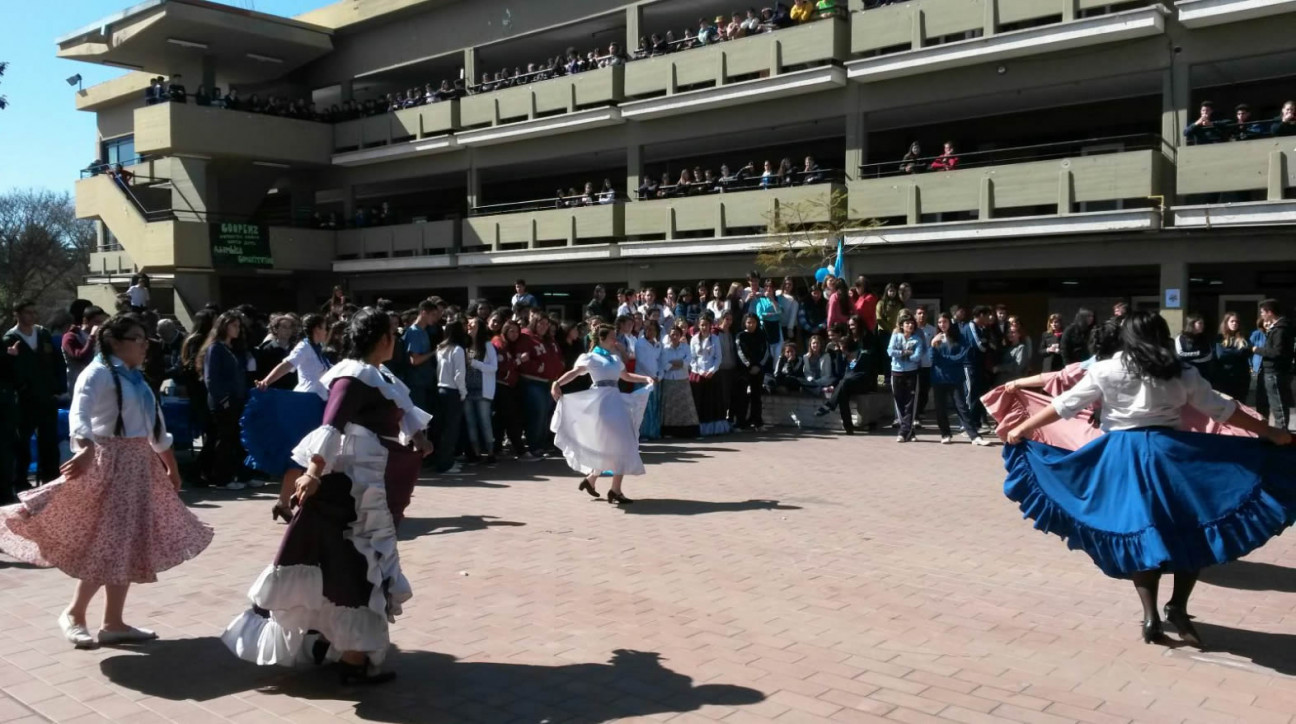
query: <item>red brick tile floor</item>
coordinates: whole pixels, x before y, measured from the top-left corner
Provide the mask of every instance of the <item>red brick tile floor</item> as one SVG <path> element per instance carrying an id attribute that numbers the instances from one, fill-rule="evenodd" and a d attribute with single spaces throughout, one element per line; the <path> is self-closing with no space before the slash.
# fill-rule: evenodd
<path id="1" fill-rule="evenodd" d="M 61 573 L 0 562 L 0 722 L 76 721 L 181 722 L 537 722 L 632 720 L 690 722 L 929 722 L 1291 722 L 1296 711 L 1296 534 L 1280 537 L 1245 560 L 1205 572 L 1192 606 L 1209 651 L 1142 644 L 1139 607 L 1130 583 L 1105 578 L 1079 553 L 1032 529 L 1001 493 L 1000 449 L 937 445 L 930 434 L 904 446 L 883 435 L 850 438 L 823 433 L 751 435 L 644 447 L 650 473 L 625 485 L 637 504 L 619 510 L 577 491 L 577 478 L 558 461 L 504 463 L 466 476 L 423 481 L 402 527 L 401 555 L 416 595 L 393 628 L 395 683 L 380 688 L 340 688 L 329 671 L 258 668 L 235 660 L 217 641 L 223 626 L 244 608 L 246 589 L 271 558 L 283 527 L 270 521 L 271 494 L 191 491 L 184 496 L 218 534 L 204 555 L 131 592 L 130 620 L 157 629 L 162 640 L 138 647 L 75 651 L 61 639 L 55 621 L 73 586 Z"/>

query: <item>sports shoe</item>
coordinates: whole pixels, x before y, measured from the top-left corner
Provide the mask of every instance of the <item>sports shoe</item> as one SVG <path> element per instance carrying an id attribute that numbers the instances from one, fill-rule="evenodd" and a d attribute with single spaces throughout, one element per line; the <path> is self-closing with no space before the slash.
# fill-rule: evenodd
<path id="1" fill-rule="evenodd" d="M 440 474 L 447 475 L 458 475 L 463 474 L 463 469 L 460 463 L 456 462 L 448 469 Z"/>
<path id="2" fill-rule="evenodd" d="M 942 436 L 940 442 L 940 443 L 945 445 L 952 444 L 952 437 L 948 436 Z"/>
<path id="3" fill-rule="evenodd" d="M 246 487 L 255 489 L 264 487 L 268 484 L 266 482 L 258 479 L 252 479 L 245 483 Z"/>
<path id="4" fill-rule="evenodd" d="M 225 490 L 235 491 L 242 490 L 247 486 L 243 483 L 235 481 L 232 481 L 224 485 L 216 486 Z"/>
<path id="5" fill-rule="evenodd" d="M 992 446 L 992 443 L 984 437 L 977 437 L 972 441 L 974 445 L 983 446 Z"/>
<path id="6" fill-rule="evenodd" d="M 903 443 L 908 442 L 908 439 L 903 435 L 898 435 L 896 438 L 896 442 L 899 443 Z"/>

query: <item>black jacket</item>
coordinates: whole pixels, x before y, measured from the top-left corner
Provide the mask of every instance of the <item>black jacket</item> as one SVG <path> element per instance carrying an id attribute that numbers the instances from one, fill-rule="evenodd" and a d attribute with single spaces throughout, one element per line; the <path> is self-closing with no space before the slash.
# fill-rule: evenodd
<path id="1" fill-rule="evenodd" d="M 737 355 L 744 368 L 749 371 L 752 366 L 760 366 L 763 370 L 770 359 L 769 343 L 765 334 L 759 330 L 751 332 L 745 330 L 739 333 L 736 338 L 736 349 Z"/>
<path id="2" fill-rule="evenodd" d="M 1088 347 L 1089 328 L 1082 328 L 1073 323 L 1064 330 L 1061 341 L 1061 352 L 1064 364 L 1069 364 L 1082 361 L 1088 358 L 1089 354 Z"/>
<path id="3" fill-rule="evenodd" d="M 1261 370 L 1279 373 L 1290 373 L 1292 369 L 1293 345 L 1293 339 L 1287 317 L 1280 317 L 1272 323 L 1266 333 L 1265 345 L 1258 353 L 1261 358 Z"/>

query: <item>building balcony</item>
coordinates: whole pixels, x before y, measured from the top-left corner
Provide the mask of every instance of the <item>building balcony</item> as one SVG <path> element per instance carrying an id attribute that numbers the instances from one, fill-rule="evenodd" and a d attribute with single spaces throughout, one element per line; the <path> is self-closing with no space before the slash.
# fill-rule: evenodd
<path id="1" fill-rule="evenodd" d="M 331 162 L 333 128 L 328 124 L 186 103 L 163 103 L 136 109 L 134 113 L 135 147 L 137 153 L 152 155 L 195 155 L 213 158 L 232 158 L 275 163 L 326 166 Z"/>
<path id="2" fill-rule="evenodd" d="M 674 95 L 688 91 L 699 91 L 688 106 L 676 109 L 677 114 L 706 108 L 708 98 L 723 106 L 732 102 L 724 91 L 725 87 L 738 82 L 760 79 L 774 79 L 785 72 L 809 67 L 829 65 L 847 59 L 849 48 L 849 27 L 845 20 L 836 18 L 817 21 L 773 32 L 631 62 L 625 66 L 625 96 L 638 99 Z M 625 104 L 624 115 L 630 118 L 638 104 Z M 657 104 L 649 104 L 655 115 L 661 115 Z M 809 86 L 803 93 L 820 89 Z M 762 96 L 744 100 L 761 100 Z"/>
<path id="3" fill-rule="evenodd" d="M 573 113 L 579 110 L 615 104 L 623 98 L 624 66 L 612 66 L 465 97 L 461 100 L 460 121 L 463 128 L 476 128 L 537 119 L 564 113 Z"/>
<path id="4" fill-rule="evenodd" d="M 387 145 L 445 135 L 459 127 L 459 100 L 449 100 L 359 119 L 333 124 L 333 151 L 348 151 Z"/>
<path id="5" fill-rule="evenodd" d="M 969 235 L 993 235 L 995 226 L 1020 226 L 1016 219 L 1023 217 L 1053 217 L 1063 223 L 1049 224 L 1047 233 L 1069 233 L 1067 220 L 1074 218 L 1078 224 L 1086 212 L 1134 211 L 1143 215 L 1161 196 L 1171 166 L 1155 137 L 1136 136 L 1121 142 L 1114 138 L 962 155 L 958 170 L 901 174 L 896 163 L 880 164 L 862 169 L 863 178 L 848 183 L 848 218 L 861 221 L 882 220 L 885 228 L 976 221 Z M 896 175 L 873 178 L 867 177 L 879 171 Z M 1118 150 L 1141 146 L 1143 150 Z M 917 166 L 926 169 L 926 159 Z"/>
<path id="6" fill-rule="evenodd" d="M 137 269 L 132 259 L 123 249 L 107 251 L 96 251 L 90 253 L 89 274 L 92 276 L 109 278 L 116 277 L 124 277 L 135 273 Z"/>
<path id="7" fill-rule="evenodd" d="M 491 251 L 503 251 L 512 248 L 534 249 L 539 247 L 561 245 L 570 246 L 618 239 L 624 235 L 625 210 L 633 204 L 612 203 L 589 206 L 509 212 L 470 216 L 463 224 L 463 248 L 483 247 Z M 479 209 L 489 211 L 491 207 Z"/>
<path id="8" fill-rule="evenodd" d="M 1296 9 L 1296 0 L 1182 0 L 1175 5 L 1180 23 L 1189 28 L 1197 28 L 1262 18 L 1291 12 Z"/>
<path id="9" fill-rule="evenodd" d="M 853 13 L 851 17 L 851 53 L 870 57 L 847 64 L 849 78 L 863 82 L 879 81 L 927 72 L 1163 34 L 1166 9 L 1157 3 L 1144 8 L 1108 13 L 1107 9 L 1114 6 L 1107 0 L 1071 0 L 1059 3 L 1055 0 L 912 0 Z"/>
<path id="10" fill-rule="evenodd" d="M 456 248 L 460 231 L 460 222 L 452 220 L 342 230 L 337 232 L 337 260 L 385 259 L 445 255 L 450 253 Z"/>
<path id="11" fill-rule="evenodd" d="M 1175 226 L 1241 226 L 1296 222 L 1296 206 L 1291 189 L 1296 186 L 1296 169 L 1292 166 L 1296 152 L 1296 138 L 1278 137 L 1235 142 L 1185 147 L 1178 149 L 1176 190 L 1182 203 L 1174 208 Z"/>
<path id="12" fill-rule="evenodd" d="M 625 234 L 632 238 L 673 240 L 688 236 L 723 237 L 766 229 L 771 223 L 801 225 L 828 222 L 841 212 L 842 185 L 835 182 L 764 190 L 760 189 L 638 201 L 627 205 L 625 215 Z"/>

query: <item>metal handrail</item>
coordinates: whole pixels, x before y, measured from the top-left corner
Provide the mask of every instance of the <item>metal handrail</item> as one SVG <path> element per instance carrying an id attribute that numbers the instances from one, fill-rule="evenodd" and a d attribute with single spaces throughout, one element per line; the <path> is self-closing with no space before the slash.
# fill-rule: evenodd
<path id="1" fill-rule="evenodd" d="M 602 195 L 607 192 L 597 190 L 592 192 L 593 203 L 583 203 L 585 195 L 579 193 L 574 196 L 559 196 L 515 202 L 508 202 L 477 206 L 470 209 L 469 215 L 476 217 L 531 211 L 539 211 L 557 209 L 604 206 L 622 203 L 626 200 L 619 190 L 611 201 L 601 201 Z"/>
<path id="2" fill-rule="evenodd" d="M 507 84 L 505 88 L 539 82 L 601 69 L 602 66 L 580 70 L 572 74 L 565 70 L 566 62 L 551 69 L 545 69 L 519 74 L 497 81 L 489 81 L 488 85 Z M 488 84 L 479 83 L 467 86 L 469 93 L 475 95 L 503 89 L 494 87 L 487 90 L 482 90 L 483 86 Z M 601 56 L 596 56 L 595 62 L 600 63 L 614 56 L 610 54 Z M 630 56 L 622 55 L 622 62 L 628 62 Z M 544 74 L 545 78 L 535 78 Z M 580 60 L 585 60 L 582 56 Z"/>
<path id="3" fill-rule="evenodd" d="M 709 182 L 705 181 L 696 181 L 684 184 L 678 183 L 652 187 L 651 192 L 655 194 L 667 193 L 661 196 L 644 194 L 648 189 L 642 186 L 638 191 L 638 199 L 642 201 L 668 197 L 676 197 L 692 195 L 699 188 L 701 193 L 720 193 L 814 185 L 824 183 L 840 183 L 847 177 L 843 169 L 821 168 L 817 170 L 808 172 L 803 169 L 795 169 L 788 174 L 793 178 L 793 183 L 786 183 L 778 179 L 777 175 L 772 175 L 769 182 L 760 174 L 739 177 L 735 174 L 728 177 L 718 177 Z M 805 177 L 814 177 L 807 181 Z"/>
<path id="4" fill-rule="evenodd" d="M 1125 135 L 1092 138 L 968 152 L 955 151 L 953 155 L 959 169 L 1065 158 L 1081 155 L 1098 155 L 1138 150 L 1159 150 L 1168 145 L 1158 134 L 1129 134 Z M 906 158 L 860 165 L 860 178 L 876 178 L 930 171 L 931 163 L 944 157 L 940 155 L 922 156 L 911 159 Z M 1104 149 L 1100 146 L 1118 146 L 1119 148 Z M 913 166 L 913 171 L 906 171 L 905 166 Z"/>

